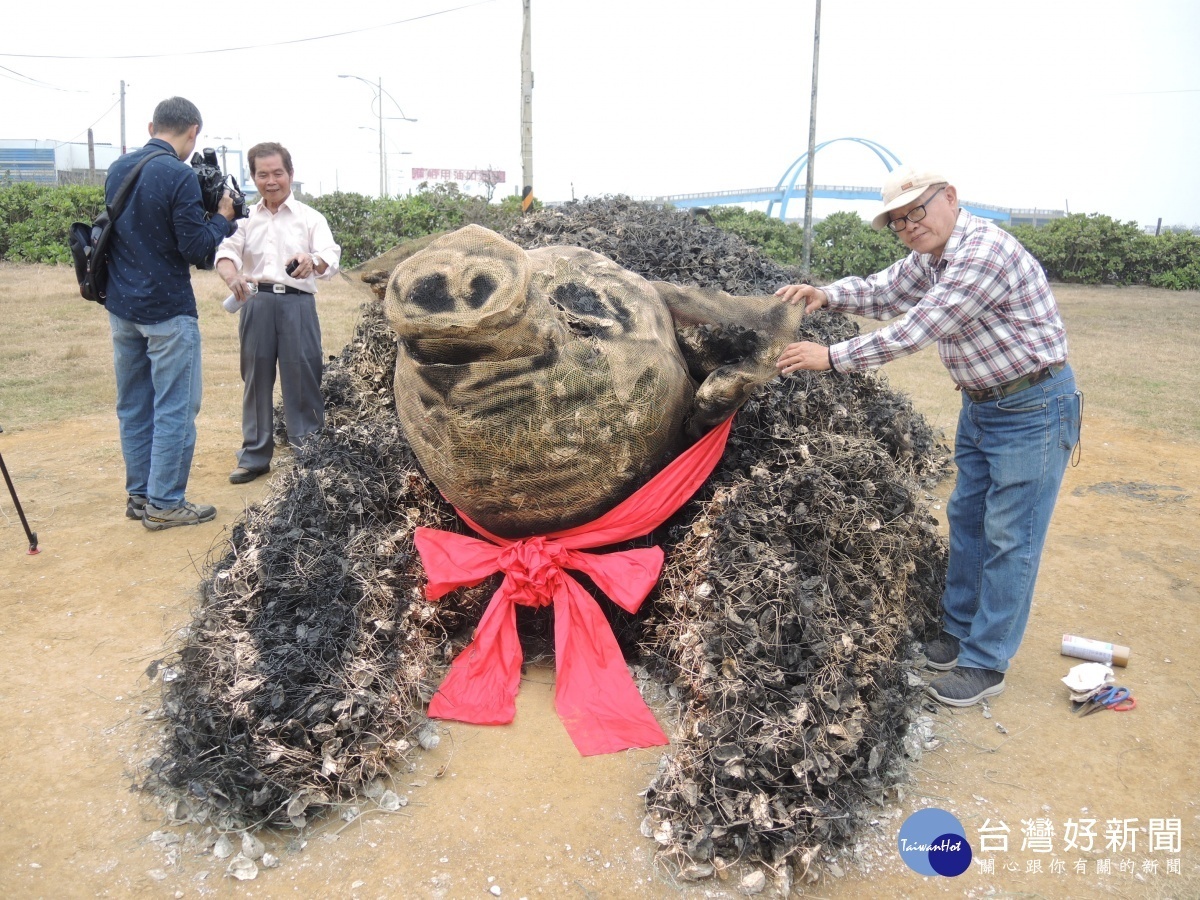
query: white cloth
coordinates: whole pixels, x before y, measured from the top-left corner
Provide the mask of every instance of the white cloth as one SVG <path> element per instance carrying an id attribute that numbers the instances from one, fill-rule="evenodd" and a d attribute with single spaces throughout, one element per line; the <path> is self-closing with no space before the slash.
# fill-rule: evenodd
<path id="1" fill-rule="evenodd" d="M 274 214 L 260 201 L 252 207 L 248 218 L 237 221 L 237 231 L 222 242 L 216 254 L 215 260 L 230 259 L 248 280 L 272 282 L 291 285 L 307 293 L 316 294 L 316 277 L 300 279 L 289 277 L 284 270 L 287 262 L 298 253 L 317 254 L 327 265 L 326 271 L 317 277 L 328 280 L 338 271 L 341 249 L 334 240 L 326 219 L 321 213 L 289 194 Z"/>
<path id="2" fill-rule="evenodd" d="M 1062 679 L 1063 683 L 1071 690 L 1073 699 L 1079 702 L 1079 698 L 1085 698 L 1090 696 L 1100 689 L 1114 682 L 1114 673 L 1110 667 L 1101 663 L 1093 662 L 1078 664 L 1071 668 L 1067 676 Z"/>

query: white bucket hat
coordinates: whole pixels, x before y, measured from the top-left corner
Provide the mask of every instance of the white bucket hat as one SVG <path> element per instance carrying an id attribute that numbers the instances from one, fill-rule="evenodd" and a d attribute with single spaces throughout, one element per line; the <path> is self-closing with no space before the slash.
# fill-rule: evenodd
<path id="1" fill-rule="evenodd" d="M 877 230 L 886 227 L 889 220 L 889 213 L 917 200 L 926 189 L 933 185 L 949 183 L 947 179 L 935 171 L 915 169 L 911 166 L 903 166 L 892 171 L 885 181 L 881 192 L 883 207 L 872 221 L 872 227 Z"/>

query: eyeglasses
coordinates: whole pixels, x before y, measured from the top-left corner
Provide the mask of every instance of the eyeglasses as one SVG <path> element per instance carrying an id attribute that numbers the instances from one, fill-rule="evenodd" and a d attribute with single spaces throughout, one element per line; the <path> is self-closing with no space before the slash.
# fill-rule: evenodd
<path id="1" fill-rule="evenodd" d="M 927 214 L 927 205 L 943 191 L 947 185 L 940 187 L 922 204 L 909 211 L 905 216 L 894 219 L 890 219 L 887 224 L 888 228 L 897 233 L 905 229 L 908 222 L 917 223 L 924 219 Z"/>

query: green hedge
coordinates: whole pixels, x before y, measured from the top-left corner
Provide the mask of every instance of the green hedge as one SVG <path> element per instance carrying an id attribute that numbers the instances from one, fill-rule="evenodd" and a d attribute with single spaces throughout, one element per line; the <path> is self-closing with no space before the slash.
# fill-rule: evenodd
<path id="1" fill-rule="evenodd" d="M 1036 228 L 1027 225 L 1015 226 L 1009 229 L 1041 263 L 1051 280 L 1083 284 L 1148 285 L 1178 290 L 1200 290 L 1200 237 L 1194 234 L 1169 232 L 1156 236 L 1143 233 L 1134 221 L 1122 223 L 1102 214 L 1073 214 Z"/>
<path id="2" fill-rule="evenodd" d="M 38 263 L 69 263 L 71 259 L 67 243 L 67 235 L 70 224 L 76 221 L 92 221 L 104 207 L 103 187 L 93 185 L 49 186 L 23 182 L 0 185 L 0 259 Z"/>
<path id="3" fill-rule="evenodd" d="M 864 276 L 882 270 L 905 255 L 907 251 L 891 231 L 875 231 L 854 212 L 838 212 L 817 223 L 813 228 L 812 273 L 818 281 L 829 282 L 848 275 Z M 774 219 L 759 211 L 747 211 L 737 206 L 710 210 L 714 222 L 719 226 L 738 235 L 777 262 L 789 265 L 802 265 L 804 232 L 800 225 Z"/>
<path id="4" fill-rule="evenodd" d="M 828 280 L 834 280 L 850 275 L 866 276 L 885 269 L 908 253 L 907 249 L 890 229 L 875 230 L 854 212 L 839 212 L 831 215 L 815 225 L 813 229 L 812 270 L 817 277 Z"/>
<path id="5" fill-rule="evenodd" d="M 485 198 L 465 194 L 452 182 L 430 187 L 423 182 L 416 193 L 402 197 L 378 199 L 355 193 L 334 193 L 306 201 L 325 215 L 342 250 L 342 266 L 350 267 L 381 254 L 403 241 L 473 223 L 501 231 L 520 215 L 520 197 L 507 197 L 499 204 L 489 204 Z"/>
<path id="6" fill-rule="evenodd" d="M 500 204 L 490 204 L 483 198 L 463 194 L 453 182 L 431 187 L 423 183 L 416 194 L 404 197 L 377 199 L 354 193 L 335 193 L 305 200 L 326 215 L 334 235 L 343 248 L 342 265 L 350 267 L 388 250 L 401 241 L 473 222 L 500 230 L 520 215 L 520 198 L 507 196 Z M 38 263 L 71 263 L 66 234 L 71 222 L 92 220 L 103 209 L 104 195 L 102 186 L 57 186 L 21 182 L 0 184 L 0 259 Z"/>
<path id="7" fill-rule="evenodd" d="M 1010 230 L 1042 264 L 1051 280 L 1089 284 L 1146 285 L 1177 290 L 1200 290 L 1200 236 L 1188 232 L 1146 235 L 1132 222 L 1122 223 L 1100 214 L 1074 214 L 1038 227 L 1014 226 Z M 354 193 L 335 193 L 307 200 L 325 215 L 343 251 L 342 263 L 348 268 L 382 253 L 403 241 L 474 222 L 501 231 L 520 215 L 520 198 L 512 196 L 497 204 L 461 192 L 456 184 L 422 185 L 411 196 L 377 199 Z M 98 186 L 57 186 L 0 182 L 0 259 L 40 263 L 70 263 L 66 232 L 73 221 L 90 221 L 103 207 L 103 189 Z M 854 212 L 838 212 L 813 226 L 812 266 L 814 277 L 825 282 L 849 275 L 863 276 L 882 270 L 907 252 L 890 230 L 875 231 Z M 803 254 L 803 228 L 739 207 L 719 207 L 709 211 L 714 222 L 783 264 L 799 265 Z"/>
<path id="8" fill-rule="evenodd" d="M 1134 221 L 1122 223 L 1102 214 L 1073 214 L 1038 227 L 1016 225 L 1008 229 L 1039 260 L 1051 281 L 1088 284 L 1145 285 L 1176 290 L 1200 290 L 1200 236 L 1186 232 L 1167 232 L 1157 236 L 1143 233 Z M 815 224 L 812 254 L 812 273 L 819 281 L 830 281 L 849 275 L 865 276 L 882 270 L 908 252 L 901 242 L 888 230 L 875 231 L 854 212 L 838 212 Z M 803 251 L 803 229 L 795 223 L 785 223 L 756 211 L 728 207 L 710 211 L 717 225 L 735 233 L 781 264 L 800 265 Z"/>
<path id="9" fill-rule="evenodd" d="M 712 207 L 708 211 L 713 223 L 725 230 L 737 235 L 775 261 L 785 265 L 801 265 L 803 253 L 803 229 L 793 224 L 769 217 L 760 211 L 749 211 L 737 206 Z"/>

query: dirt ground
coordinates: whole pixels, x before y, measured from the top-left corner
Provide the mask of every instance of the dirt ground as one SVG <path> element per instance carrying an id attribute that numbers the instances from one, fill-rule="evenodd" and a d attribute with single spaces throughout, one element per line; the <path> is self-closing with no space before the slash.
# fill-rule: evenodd
<path id="1" fill-rule="evenodd" d="M 151 755 L 159 688 L 143 671 L 168 651 L 188 621 L 204 559 L 226 539 L 241 510 L 264 494 L 268 481 L 230 486 L 238 384 L 224 383 L 207 392 L 188 497 L 219 507 L 214 523 L 153 533 L 124 517 L 123 469 L 112 411 L 0 434 L 0 448 L 42 549 L 25 556 L 25 537 L 6 490 L 0 498 L 0 797 L 0 884 L 11 897 L 486 897 L 580 897 L 738 897 L 738 879 L 680 885 L 653 862 L 654 843 L 640 834 L 643 791 L 660 758 L 656 750 L 579 758 L 553 712 L 553 669 L 531 667 L 522 683 L 515 724 L 494 729 L 442 723 L 442 744 L 393 779 L 409 804 L 394 814 L 372 809 L 356 820 L 325 819 L 303 834 L 263 835 L 281 864 L 244 883 L 231 879 L 211 849 L 217 834 L 199 825 L 173 825 L 151 798 L 132 789 L 136 768 Z M 1002 694 L 986 708 L 927 710 L 933 734 L 896 806 L 880 810 L 856 848 L 828 859 L 818 882 L 793 884 L 793 895 L 820 897 L 1200 897 L 1200 728 L 1200 653 L 1200 445 L 1155 432 L 1129 429 L 1090 407 L 1085 414 L 1082 464 L 1069 471 L 1055 515 L 1027 635 Z M 1073 718 L 1061 679 L 1076 661 L 1058 654 L 1064 631 L 1130 645 L 1133 659 L 1117 676 L 1138 698 L 1135 711 Z M 895 847 L 904 817 L 928 805 L 952 811 L 964 825 L 977 861 L 958 878 L 924 877 L 906 868 Z M 1092 850 L 1073 827 L 1095 820 Z M 940 512 L 951 482 L 930 493 Z M 762 896 L 779 896 L 781 883 L 772 881 Z M 1001 827 L 1007 827 L 1007 850 L 997 849 Z M 980 829 L 989 835 L 990 850 L 981 851 Z"/>

